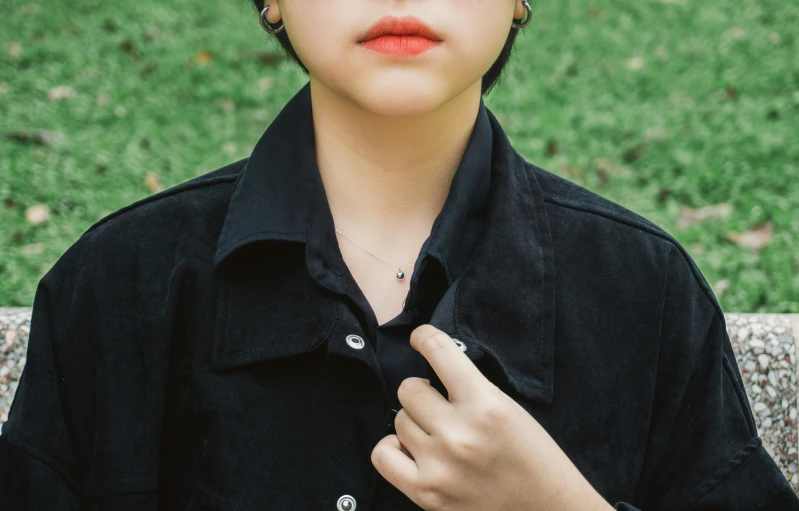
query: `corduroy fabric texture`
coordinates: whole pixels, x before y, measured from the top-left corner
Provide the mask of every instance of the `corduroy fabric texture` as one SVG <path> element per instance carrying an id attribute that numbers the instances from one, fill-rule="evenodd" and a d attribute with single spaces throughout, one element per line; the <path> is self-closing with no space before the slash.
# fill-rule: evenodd
<path id="1" fill-rule="evenodd" d="M 297 134 L 309 130 L 310 92 L 306 83 L 267 129 L 249 157 L 124 207 L 91 226 L 37 284 L 26 364 L 0 440 L 0 507 L 4 510 L 334 510 L 341 495 L 351 495 L 360 511 L 372 510 L 380 477 L 369 458 L 392 419 L 388 389 L 371 343 L 357 350 L 346 342 L 347 335 L 369 336 L 351 308 L 327 285 L 344 277 L 332 268 L 308 266 L 309 237 L 307 200 L 256 200 L 260 194 L 293 170 L 314 168 L 312 151 L 297 142 Z M 526 161 L 515 151 L 494 115 L 487 111 L 493 133 L 486 229 L 468 262 L 434 307 L 429 322 L 465 343 L 466 353 L 483 374 L 536 418 L 595 488 L 616 509 L 630 511 L 799 509 L 799 499 L 761 444 L 717 300 L 693 260 L 673 237 L 644 217 Z M 379 509 L 420 509 L 398 498 Z M 446 389 L 435 379 L 430 382 L 446 396 Z"/>

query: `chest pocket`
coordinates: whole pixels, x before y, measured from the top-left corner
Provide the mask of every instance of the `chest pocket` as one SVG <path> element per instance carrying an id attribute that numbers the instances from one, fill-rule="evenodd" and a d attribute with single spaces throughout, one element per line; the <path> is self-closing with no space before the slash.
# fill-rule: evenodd
<path id="1" fill-rule="evenodd" d="M 184 372 L 176 377 L 165 446 L 166 469 L 176 483 L 175 493 L 181 506 L 187 509 L 252 510 L 263 509 L 266 501 L 272 509 L 333 509 L 340 495 L 349 494 L 360 500 L 375 480 L 369 454 L 383 429 L 378 389 L 363 388 L 364 366 L 327 363 L 323 349 L 310 352 L 220 372 Z"/>
<path id="2" fill-rule="evenodd" d="M 188 487 L 186 483 L 170 478 L 169 478 L 159 493 L 158 509 L 166 509 L 172 511 L 242 511 L 240 505 L 222 498 L 206 492 L 200 489 Z"/>

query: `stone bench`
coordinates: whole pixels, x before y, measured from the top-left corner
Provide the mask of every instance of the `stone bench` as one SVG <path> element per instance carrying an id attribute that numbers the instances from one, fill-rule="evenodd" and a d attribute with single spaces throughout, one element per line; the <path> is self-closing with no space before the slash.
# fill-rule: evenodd
<path id="1" fill-rule="evenodd" d="M 754 413 L 759 435 L 763 440 L 763 445 L 775 460 L 796 491 L 799 492 L 799 477 L 797 470 L 799 435 L 797 428 L 797 376 L 796 347 L 799 342 L 799 314 L 740 314 L 730 313 L 725 315 L 729 334 L 748 397 Z M 0 308 L 0 425 L 7 420 L 7 416 L 26 358 L 26 351 L 31 308 Z"/>

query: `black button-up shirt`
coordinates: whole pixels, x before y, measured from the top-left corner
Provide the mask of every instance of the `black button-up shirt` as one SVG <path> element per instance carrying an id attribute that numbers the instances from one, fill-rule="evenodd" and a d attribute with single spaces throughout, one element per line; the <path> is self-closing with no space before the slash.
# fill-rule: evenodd
<path id="1" fill-rule="evenodd" d="M 247 174 L 237 189 L 238 200 L 247 205 L 231 218 L 229 236 L 238 236 L 258 229 L 253 223 L 264 217 L 270 218 L 269 231 L 260 239 L 295 241 L 298 234 L 308 232 L 306 260 L 309 272 L 323 286 L 342 297 L 357 319 L 373 349 L 389 394 L 391 413 L 386 426 L 386 434 L 394 433 L 393 420 L 395 413 L 402 407 L 396 395 L 401 381 L 411 376 L 435 379 L 435 374 L 426 359 L 409 345 L 409 337 L 414 328 L 429 321 L 437 303 L 467 265 L 486 226 L 486 206 L 490 184 L 492 131 L 486 108 L 482 99 L 469 141 L 452 181 L 445 203 L 420 251 L 401 313 L 380 326 L 371 306 L 347 267 L 341 255 L 328 202 L 316 163 L 310 94 L 299 95 L 298 118 L 304 120 L 295 126 L 294 141 L 297 153 L 306 155 L 293 166 L 277 167 L 284 172 Z M 403 503 L 396 509 L 408 509 L 409 499 L 382 478 L 375 496 L 376 509 L 389 510 L 394 502 Z M 256 159 L 267 153 L 255 151 L 249 164 L 255 168 L 265 168 L 269 161 Z M 397 272 L 387 267 L 387 276 Z"/>
<path id="2" fill-rule="evenodd" d="M 340 499 L 351 498 L 359 511 L 419 508 L 380 477 L 370 460 L 372 449 L 386 434 L 396 405 L 394 384 L 425 369 L 406 347 L 411 326 L 426 321 L 459 340 L 477 369 L 539 422 L 601 496 L 621 511 L 799 509 L 799 499 L 761 442 L 718 302 L 690 256 L 672 236 L 630 210 L 527 162 L 513 147 L 495 117 L 483 106 L 445 205 L 418 259 L 406 306 L 408 310 L 380 326 L 340 258 L 330 213 L 319 183 L 311 141 L 310 84 L 305 85 L 283 109 L 246 158 L 126 206 L 92 225 L 39 282 L 34 300 L 26 364 L 0 440 L 0 509 L 185 510 L 335 509 Z M 447 397 L 440 380 L 431 374 L 431 384 Z M 347 341 L 354 335 L 368 340 L 362 347 Z"/>
<path id="3" fill-rule="evenodd" d="M 402 380 L 410 376 L 431 377 L 434 373 L 425 358 L 410 346 L 409 337 L 414 328 L 429 321 L 435 306 L 452 283 L 461 273 L 472 256 L 486 225 L 485 209 L 490 185 L 491 145 L 491 128 L 486 109 L 481 98 L 478 115 L 464 154 L 453 178 L 447 198 L 418 257 L 402 312 L 384 324 L 378 325 L 374 312 L 341 257 L 325 192 L 314 159 L 303 160 L 304 166 L 274 176 L 269 188 L 241 185 L 241 193 L 247 195 L 250 205 L 262 201 L 268 204 L 277 203 L 276 197 L 281 196 L 289 200 L 293 209 L 310 209 L 312 197 L 316 197 L 315 207 L 307 218 L 307 225 L 298 226 L 309 232 L 307 260 L 311 275 L 324 275 L 320 283 L 349 300 L 347 305 L 352 306 L 375 351 L 394 409 L 398 410 L 402 407 L 397 398 L 397 389 Z M 305 122 L 296 142 L 302 153 L 313 154 L 314 148 L 312 122 Z M 271 211 L 278 233 L 289 232 L 295 227 L 280 210 Z M 303 97 L 303 115 L 310 116 L 310 97 Z M 386 276 L 397 272 L 387 267 Z M 280 234 L 274 234 L 272 239 L 280 239 Z"/>

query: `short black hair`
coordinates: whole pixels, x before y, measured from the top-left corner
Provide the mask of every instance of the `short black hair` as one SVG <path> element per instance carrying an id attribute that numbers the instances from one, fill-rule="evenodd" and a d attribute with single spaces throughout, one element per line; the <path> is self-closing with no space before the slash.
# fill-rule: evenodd
<path id="1" fill-rule="evenodd" d="M 511 27 L 508 36 L 499 56 L 482 78 L 481 91 L 481 95 L 486 95 L 494 86 L 498 81 L 506 65 L 510 59 L 515 39 L 520 29 Z M 309 71 L 299 58 L 294 49 L 285 30 L 276 34 L 272 34 L 277 40 L 289 58 L 299 65 L 305 74 L 309 76 Z M 264 6 L 264 0 L 252 0 L 258 16 Z M 522 20 L 514 18 L 514 22 L 518 23 Z"/>

